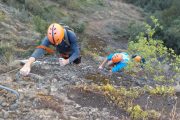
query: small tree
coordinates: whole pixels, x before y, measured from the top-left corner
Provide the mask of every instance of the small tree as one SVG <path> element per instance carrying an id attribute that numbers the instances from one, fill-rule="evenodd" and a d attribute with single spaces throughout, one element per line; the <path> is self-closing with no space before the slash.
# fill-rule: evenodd
<path id="1" fill-rule="evenodd" d="M 174 81 L 179 75 L 180 71 L 180 56 L 176 55 L 172 49 L 169 49 L 163 45 L 163 42 L 152 37 L 155 33 L 157 28 L 162 28 L 158 21 L 159 20 L 154 17 L 151 17 L 152 21 L 154 25 L 152 26 L 149 25 L 145 23 L 144 22 L 146 30 L 138 35 L 136 38 L 137 40 L 129 42 L 128 49 L 129 53 L 132 54 L 137 54 L 145 58 L 146 62 L 147 63 L 143 64 L 143 68 L 137 66 L 142 63 L 139 63 L 133 62 L 133 60 L 130 62 L 128 67 L 127 68 L 128 72 L 131 73 L 135 74 L 135 76 L 138 76 L 138 72 L 141 71 L 143 71 L 143 76 L 141 76 L 147 79 L 145 80 L 151 80 L 157 83 L 161 83 L 159 84 L 166 83 L 170 83 Z"/>

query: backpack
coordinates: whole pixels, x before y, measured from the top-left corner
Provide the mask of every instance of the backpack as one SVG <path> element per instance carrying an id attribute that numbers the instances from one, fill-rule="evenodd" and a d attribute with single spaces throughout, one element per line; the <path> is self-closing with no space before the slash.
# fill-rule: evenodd
<path id="1" fill-rule="evenodd" d="M 60 23 L 60 24 L 64 29 L 64 35 L 65 33 L 64 39 L 65 43 L 69 46 L 70 46 L 69 37 L 68 39 L 67 31 L 71 31 L 74 32 L 74 29 L 68 26 L 63 23 Z"/>

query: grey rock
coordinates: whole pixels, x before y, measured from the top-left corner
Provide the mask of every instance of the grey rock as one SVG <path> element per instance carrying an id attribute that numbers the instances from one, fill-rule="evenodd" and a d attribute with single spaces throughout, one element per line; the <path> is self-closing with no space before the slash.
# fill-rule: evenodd
<path id="1" fill-rule="evenodd" d="M 69 120 L 79 120 L 79 119 L 73 116 L 71 116 L 70 115 Z"/>
<path id="2" fill-rule="evenodd" d="M 3 118 L 6 119 L 9 117 L 9 112 L 4 110 L 3 111 Z"/>

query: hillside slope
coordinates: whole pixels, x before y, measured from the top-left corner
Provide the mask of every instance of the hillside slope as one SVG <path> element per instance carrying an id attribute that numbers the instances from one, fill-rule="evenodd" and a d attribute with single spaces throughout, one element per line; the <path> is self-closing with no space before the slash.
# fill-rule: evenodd
<path id="1" fill-rule="evenodd" d="M 97 68 L 105 53 L 118 49 L 127 49 L 127 38 L 123 36 L 123 30 L 127 28 L 128 24 L 132 21 L 139 21 L 143 20 L 142 15 L 138 8 L 137 8 L 132 5 L 121 2 L 121 0 L 105 0 L 105 6 L 93 11 L 90 5 L 90 8 L 91 12 L 85 12 L 71 9 L 67 7 L 60 7 L 63 11 L 65 13 L 70 16 L 72 15 L 75 22 L 80 21 L 86 22 L 86 27 L 84 33 L 78 33 L 82 51 L 82 63 L 79 65 L 73 65 L 71 64 L 61 68 L 59 65 L 45 64 L 37 64 L 32 67 L 31 75 L 23 77 L 17 73 L 22 66 L 13 62 L 17 59 L 28 58 L 28 57 L 37 44 L 38 40 L 43 33 L 36 32 L 31 17 L 28 17 L 28 22 L 22 22 L 22 11 L 19 10 L 0 2 L 0 39 L 1 43 L 0 66 L 0 84 L 11 88 L 19 92 L 20 96 L 19 101 L 15 104 L 16 96 L 4 90 L 0 89 L 0 119 L 37 120 L 50 120 L 48 119 L 57 120 L 118 120 L 120 119 L 127 120 L 131 119 L 130 115 L 122 108 L 118 107 L 108 96 L 108 94 L 99 92 L 93 92 L 85 85 L 103 85 L 108 83 L 114 85 L 119 89 L 119 87 L 124 86 L 128 89 L 131 87 L 137 88 L 146 84 L 146 81 L 138 80 L 132 80 L 118 74 L 112 76 L 108 76 L 107 73 L 97 71 Z M 145 108 L 150 107 L 150 109 L 163 110 L 164 114 L 161 118 L 164 120 L 171 117 L 169 114 L 175 102 L 173 96 L 172 98 L 167 96 L 154 98 L 150 97 L 145 94 L 145 95 L 135 99 L 133 102 L 141 104 Z M 49 5 L 59 5 L 56 0 L 51 1 L 46 0 L 44 2 Z M 123 98 L 122 104 L 129 104 L 124 97 Z M 48 61 L 51 61 L 50 57 L 54 58 L 54 56 L 47 56 Z M 179 97 L 178 100 L 177 106 L 179 109 Z M 28 16 L 32 16 L 30 12 Z M 180 117 L 179 114 L 175 117 Z"/>
<path id="2" fill-rule="evenodd" d="M 87 57 L 83 56 L 82 63 L 80 66 L 72 65 L 67 66 L 64 68 L 57 66 L 46 65 L 41 67 L 41 68 L 34 66 L 31 72 L 41 76 L 42 80 L 40 81 L 35 78 L 29 77 L 22 78 L 16 75 L 16 71 L 17 72 L 21 66 L 15 65 L 17 66 L 7 67 L 8 64 L 5 59 L 8 59 L 10 63 L 19 57 L 23 58 L 23 54 L 28 54 L 29 49 L 33 49 L 35 45 L 37 39 L 40 39 L 40 35 L 35 31 L 31 22 L 25 22 L 23 23 L 20 17 L 22 12 L 14 8 L 1 3 L 0 5 L 0 9 L 3 18 L 0 23 L 1 27 L 0 38 L 2 45 L 7 44 L 13 51 L 13 59 L 8 55 L 1 53 L 1 68 L 0 82 L 1 84 L 14 89 L 20 93 L 20 99 L 18 103 L 18 108 L 14 107 L 9 104 L 14 97 L 12 94 L 5 94 L 5 98 L 1 97 L 5 101 L 1 107 L 0 113 L 0 117 L 4 119 L 20 119 L 24 120 L 27 119 L 54 119 L 61 119 L 74 120 L 78 119 L 82 120 L 93 119 L 106 119 L 117 120 L 123 116 L 119 115 L 121 110 L 108 103 L 103 96 L 98 96 L 91 94 L 85 96 L 77 90 L 77 92 L 73 91 L 70 86 L 81 84 L 92 81 L 84 77 L 90 76 L 94 69 L 98 67 L 97 61 L 94 61 L 91 57 Z M 129 5 L 116 1 L 108 1 L 107 7 L 95 12 L 86 14 L 80 13 L 77 11 L 72 11 L 65 8 L 63 9 L 68 13 L 76 15 L 76 20 L 86 21 L 87 25 L 84 33 L 80 37 L 82 43 L 82 49 L 88 45 L 86 42 L 90 41 L 92 44 L 88 49 L 92 51 L 99 52 L 103 52 L 105 43 L 107 46 L 109 41 L 113 39 L 111 35 L 111 32 L 115 24 L 121 25 L 125 28 L 128 24 L 127 20 L 137 20 L 141 19 L 140 13 L 133 10 L 131 14 L 126 14 L 125 11 L 130 9 L 134 6 Z M 45 1 L 49 4 L 56 4 L 55 2 Z M 115 48 L 116 43 L 112 43 L 114 44 L 108 44 Z M 86 34 L 87 41 L 82 40 Z M 98 38 L 97 46 L 93 44 Z M 16 69 L 10 73 L 5 72 Z M 134 11 L 137 16 L 133 15 Z M 96 49 L 102 50 L 98 51 Z M 126 44 L 126 42 L 122 44 Z"/>

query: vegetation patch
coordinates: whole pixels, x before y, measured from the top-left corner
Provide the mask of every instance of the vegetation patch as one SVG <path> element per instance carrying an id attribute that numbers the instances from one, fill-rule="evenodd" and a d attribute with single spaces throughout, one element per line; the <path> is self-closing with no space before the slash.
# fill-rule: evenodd
<path id="1" fill-rule="evenodd" d="M 133 120 L 146 119 L 157 119 L 159 118 L 161 114 L 158 112 L 154 110 L 144 110 L 138 105 L 134 105 L 133 101 L 137 98 L 144 93 L 143 90 L 144 89 L 134 88 L 130 88 L 128 91 L 125 87 L 121 86 L 119 88 L 115 88 L 115 87 L 109 84 L 104 85 L 100 86 L 94 84 L 92 85 L 83 85 L 75 86 L 74 89 L 79 89 L 83 92 L 91 92 L 100 95 L 104 96 L 111 102 L 125 111 L 130 114 L 130 116 Z"/>
<path id="2" fill-rule="evenodd" d="M 154 95 L 160 95 L 165 96 L 166 95 L 171 96 L 175 95 L 175 89 L 173 87 L 169 86 L 157 86 L 154 88 L 147 86 L 145 86 L 146 91 L 151 94 Z"/>
<path id="3" fill-rule="evenodd" d="M 40 33 L 41 33 L 41 37 L 44 37 L 44 33 L 45 34 L 48 27 L 48 23 L 40 17 L 38 16 L 34 16 L 33 19 L 34 26 L 36 31 Z"/>
<path id="4" fill-rule="evenodd" d="M 0 47 L 0 59 L 1 57 L 0 61 L 7 65 L 9 65 L 9 63 L 13 61 L 15 56 L 14 47 L 13 49 L 12 45 L 8 44 L 1 44 Z"/>
<path id="5" fill-rule="evenodd" d="M 96 74 L 92 74 L 94 73 L 90 74 L 86 74 L 85 77 L 86 79 L 91 80 L 94 82 L 92 83 L 101 84 L 108 84 L 110 80 L 109 81 L 109 77 L 106 76 L 98 73 Z"/>
<path id="6" fill-rule="evenodd" d="M 41 108 L 48 108 L 53 110 L 59 113 L 62 113 L 63 111 L 63 104 L 62 100 L 59 99 L 55 97 L 50 95 L 38 94 L 37 93 L 37 98 L 36 99 L 38 100 L 36 100 L 38 108 L 40 109 Z"/>
<path id="7" fill-rule="evenodd" d="M 164 29 L 159 31 L 155 34 L 154 33 L 154 37 L 162 39 L 167 47 L 172 48 L 174 49 L 176 53 L 180 54 L 180 42 L 178 42 L 180 38 L 180 33 L 179 29 L 180 21 L 179 23 L 180 17 L 179 18 L 180 14 L 180 1 L 178 0 L 158 0 L 154 1 L 144 0 L 123 0 L 126 2 L 134 4 L 144 9 L 144 11 L 148 13 L 148 15 L 153 15 L 157 17 L 160 21 L 160 22 L 164 27 Z M 134 31 L 136 34 L 137 36 L 138 32 L 137 31 L 140 31 L 142 30 L 140 27 L 143 25 L 139 25 L 135 27 L 137 28 L 135 29 L 135 28 L 130 31 Z M 150 25 L 151 23 L 149 19 L 148 18 L 147 21 Z M 132 36 L 131 33 L 130 36 Z M 140 29 L 138 29 L 139 27 Z"/>
<path id="8" fill-rule="evenodd" d="M 127 112 L 128 111 L 130 113 L 130 117 L 134 120 L 145 120 L 152 119 L 156 119 L 160 118 L 160 115 L 162 115 L 158 112 L 154 110 L 150 110 L 144 111 L 139 105 L 135 105 L 135 106 L 128 108 Z"/>
<path id="9" fill-rule="evenodd" d="M 176 67 L 180 65 L 180 56 L 175 54 L 174 50 L 168 48 L 164 46 L 162 41 L 157 39 L 154 39 L 153 36 L 155 33 L 157 28 L 162 28 L 157 19 L 153 17 L 151 17 L 154 24 L 153 27 L 147 24 L 145 24 L 145 28 L 146 28 L 145 32 L 140 33 L 138 37 L 137 35 L 136 41 L 133 41 L 129 42 L 128 48 L 128 52 L 131 54 L 136 54 L 141 56 L 145 58 L 146 61 L 145 64 L 139 63 L 137 63 L 133 61 L 131 61 L 126 69 L 126 70 L 131 73 L 132 72 L 138 73 L 140 69 L 141 70 L 143 71 L 143 77 L 150 81 L 153 81 L 157 83 L 158 84 L 170 84 L 174 82 L 178 75 L 177 73 L 180 71 L 180 67 Z M 139 70 L 136 68 L 140 68 Z"/>
<path id="10" fill-rule="evenodd" d="M 87 35 L 84 36 L 86 36 L 82 41 L 81 43 L 83 47 L 82 51 L 86 52 L 86 51 L 93 55 L 94 56 L 103 56 L 107 54 L 105 50 L 105 49 L 107 46 L 106 42 L 104 41 L 100 38 L 96 36 L 91 36 L 91 37 Z"/>
<path id="11" fill-rule="evenodd" d="M 5 12 L 1 10 L 0 11 L 0 22 L 4 21 L 6 17 Z"/>
<path id="12" fill-rule="evenodd" d="M 94 7 L 95 8 L 97 9 L 97 8 L 105 6 L 106 4 L 104 0 L 77 0 L 75 1 L 69 1 L 67 5 L 68 8 L 73 10 L 77 10 L 83 12 L 87 12 L 85 13 L 90 12 L 94 11 Z"/>

